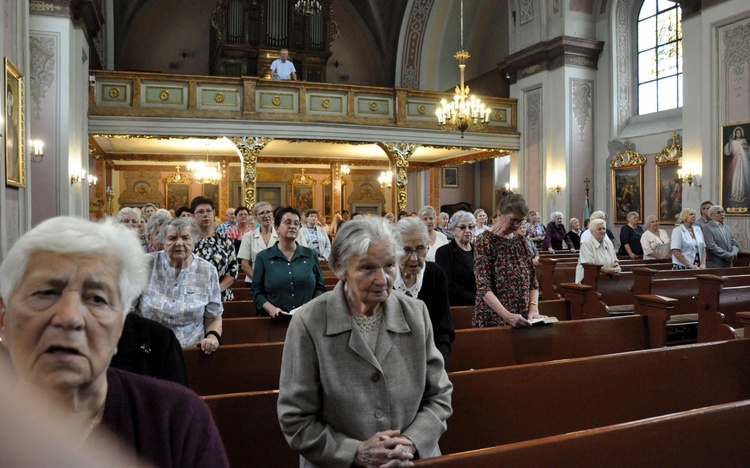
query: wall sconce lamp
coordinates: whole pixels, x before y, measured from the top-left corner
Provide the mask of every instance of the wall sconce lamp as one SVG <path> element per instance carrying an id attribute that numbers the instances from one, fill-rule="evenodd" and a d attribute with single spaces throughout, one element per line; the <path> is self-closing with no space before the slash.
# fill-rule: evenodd
<path id="1" fill-rule="evenodd" d="M 97 185 L 98 179 L 96 176 L 92 175 L 88 175 L 88 179 L 87 177 L 89 187 Z"/>
<path id="2" fill-rule="evenodd" d="M 378 177 L 378 181 L 381 187 L 382 188 L 386 188 L 390 189 L 392 187 L 393 173 L 393 172 L 389 170 L 390 171 L 381 172 L 380 176 Z"/>
<path id="3" fill-rule="evenodd" d="M 513 186 L 509 183 L 505 183 L 504 186 L 505 191 L 509 193 L 514 193 L 517 189 L 517 187 Z"/>
<path id="4" fill-rule="evenodd" d="M 71 185 L 79 184 L 77 185 L 79 185 L 83 183 L 86 178 L 86 171 L 82 169 L 71 175 Z"/>
<path id="5" fill-rule="evenodd" d="M 557 184 L 557 185 L 549 187 L 549 192 L 551 196 L 559 195 L 562 191 L 563 189 L 561 185 Z"/>
<path id="6" fill-rule="evenodd" d="M 31 161 L 35 163 L 40 163 L 44 156 L 44 144 L 42 140 L 36 140 L 30 141 L 31 151 Z"/>
<path id="7" fill-rule="evenodd" d="M 698 184 L 698 178 L 701 174 L 693 174 L 690 168 L 684 169 L 678 169 L 678 178 L 683 184 L 686 183 L 690 186 L 694 185 L 699 188 L 702 188 L 702 185 Z"/>

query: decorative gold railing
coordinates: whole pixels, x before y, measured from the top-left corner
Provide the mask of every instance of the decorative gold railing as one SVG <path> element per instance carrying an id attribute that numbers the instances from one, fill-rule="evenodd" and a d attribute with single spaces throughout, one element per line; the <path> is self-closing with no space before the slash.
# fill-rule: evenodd
<path id="1" fill-rule="evenodd" d="M 310 122 L 424 129 L 438 129 L 435 112 L 442 99 L 452 99 L 451 94 L 410 89 L 304 82 L 281 82 L 253 77 L 231 78 L 227 77 L 108 71 L 92 71 L 96 83 L 89 88 L 89 116 L 117 116 L 228 119 L 266 121 Z M 480 97 L 492 110 L 489 124 L 481 132 L 495 134 L 517 134 L 517 103 L 516 99 Z"/>

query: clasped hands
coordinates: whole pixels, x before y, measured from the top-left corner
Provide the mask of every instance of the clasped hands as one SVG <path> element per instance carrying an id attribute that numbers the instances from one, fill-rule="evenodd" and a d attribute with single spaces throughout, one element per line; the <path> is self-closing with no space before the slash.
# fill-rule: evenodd
<path id="1" fill-rule="evenodd" d="M 409 467 L 413 466 L 414 453 L 416 452 L 416 448 L 409 438 L 401 435 L 399 430 L 388 430 L 377 433 L 367 440 L 360 443 L 354 462 L 355 465 L 369 468 L 374 467 L 386 468 L 397 467 Z"/>

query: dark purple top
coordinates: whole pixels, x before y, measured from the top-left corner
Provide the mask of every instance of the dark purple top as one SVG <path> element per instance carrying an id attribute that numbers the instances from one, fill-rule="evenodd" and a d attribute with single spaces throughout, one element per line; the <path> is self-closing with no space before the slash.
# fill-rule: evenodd
<path id="1" fill-rule="evenodd" d="M 563 246 L 562 247 L 563 240 L 572 251 L 575 247 L 567 233 L 563 224 L 558 224 L 554 221 L 552 221 L 547 225 L 545 237 L 542 246 L 545 251 L 551 246 L 554 250 L 562 250 Z"/>
<path id="2" fill-rule="evenodd" d="M 195 393 L 181 385 L 119 370 L 110 367 L 107 371 L 108 387 L 106 404 L 101 425 L 96 430 L 103 430 L 102 426 L 106 426 L 134 450 L 137 455 L 159 467 L 228 467 L 229 463 L 217 428 L 206 404 Z"/>

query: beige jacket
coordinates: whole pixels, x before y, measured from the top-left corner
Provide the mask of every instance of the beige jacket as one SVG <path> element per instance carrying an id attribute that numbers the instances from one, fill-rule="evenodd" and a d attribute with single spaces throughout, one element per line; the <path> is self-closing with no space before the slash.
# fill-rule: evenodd
<path id="1" fill-rule="evenodd" d="M 351 466 L 360 443 L 380 431 L 398 429 L 415 444 L 420 458 L 439 456 L 438 439 L 447 428 L 446 421 L 452 412 L 451 403 L 452 386 L 444 369 L 442 357 L 435 346 L 428 312 L 423 302 L 393 291 L 384 304 L 384 316 L 374 354 L 360 333 L 348 311 L 344 293 L 344 282 L 339 282 L 333 291 L 324 294 L 298 309 L 290 324 L 283 353 L 278 410 L 280 424 L 290 446 L 302 455 L 300 466 Z"/>

